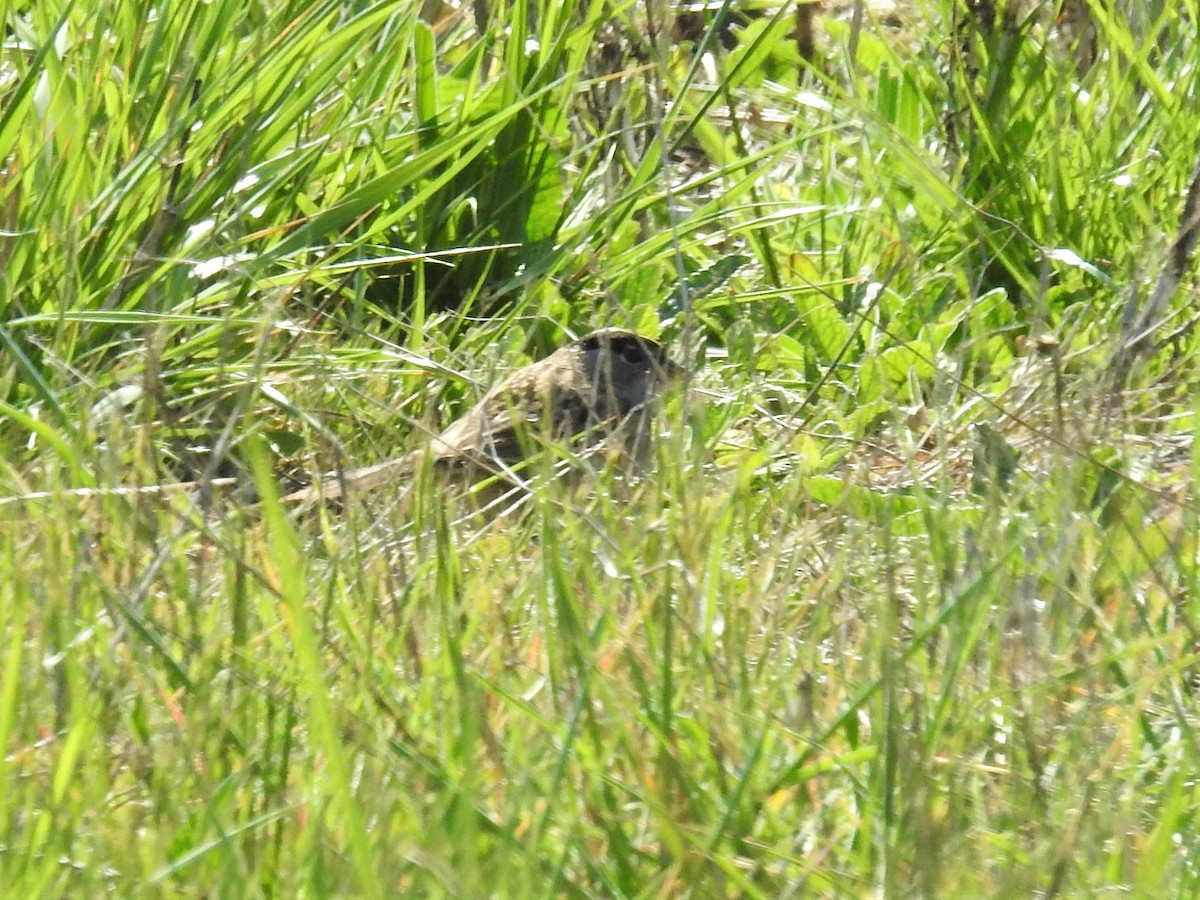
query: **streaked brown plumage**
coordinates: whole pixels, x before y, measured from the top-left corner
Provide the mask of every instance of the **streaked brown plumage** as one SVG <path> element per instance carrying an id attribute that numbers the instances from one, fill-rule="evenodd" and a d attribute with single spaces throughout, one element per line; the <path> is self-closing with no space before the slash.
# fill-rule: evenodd
<path id="1" fill-rule="evenodd" d="M 578 451 L 599 448 L 619 451 L 640 464 L 650 451 L 652 421 L 663 386 L 683 371 L 657 342 L 627 330 L 611 328 L 590 333 L 562 347 L 544 359 L 517 370 L 490 390 L 474 407 L 431 440 L 427 447 L 399 458 L 345 473 L 342 477 L 291 494 L 284 500 L 337 499 L 345 488 L 358 492 L 373 490 L 398 477 L 412 473 L 426 454 L 437 472 L 451 480 L 468 484 L 493 475 L 508 473 L 549 440 L 566 444 Z"/>

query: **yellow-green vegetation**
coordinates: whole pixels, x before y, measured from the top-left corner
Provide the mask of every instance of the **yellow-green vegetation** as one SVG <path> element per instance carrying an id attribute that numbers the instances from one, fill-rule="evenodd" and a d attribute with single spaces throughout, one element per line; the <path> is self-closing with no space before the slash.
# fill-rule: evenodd
<path id="1" fill-rule="evenodd" d="M 0 779 L 0 884 L 10 897 L 524 897 L 1195 896 L 1200 893 L 1197 707 L 1200 654 L 1194 446 L 1197 340 L 1189 272 L 1124 377 L 1114 377 L 1120 347 L 1170 253 L 1199 146 L 1197 3 L 1080 4 L 975 2 L 831 3 L 815 20 L 815 60 L 800 58 L 795 5 L 764 5 L 725 28 L 739 4 L 709 4 L 685 31 L 657 3 L 397 0 L 20 0 L 0 4 Z M 462 411 L 503 374 L 602 324 L 633 328 L 666 342 L 694 373 L 664 406 L 657 467 L 639 479 L 605 472 L 571 489 L 538 476 L 516 510 L 490 520 L 422 474 L 340 508 L 295 510 L 277 500 L 302 478 L 400 455 Z"/>

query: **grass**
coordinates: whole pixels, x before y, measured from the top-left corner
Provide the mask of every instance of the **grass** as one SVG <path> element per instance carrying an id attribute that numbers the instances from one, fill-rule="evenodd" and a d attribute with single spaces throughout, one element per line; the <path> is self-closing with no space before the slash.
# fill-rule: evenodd
<path id="1" fill-rule="evenodd" d="M 1173 239 L 1197 151 L 1195 2 L 1126 23 L 1097 13 L 1094 60 L 1040 3 L 986 27 L 949 0 L 921 0 L 896 19 L 822 15 L 817 64 L 799 62 L 789 9 L 739 24 L 733 49 L 710 30 L 678 42 L 643 4 L 495 3 L 485 23 L 451 5 L 341 2 L 132 4 L 42 0 L 0 6 L 7 33 L 0 63 L 0 559 L 0 877 L 14 896 L 1075 896 L 1197 893 L 1197 743 L 1196 373 L 1190 275 L 1124 387 L 1113 382 L 1127 304 L 1148 295 Z M 277 501 L 298 477 L 388 458 L 416 446 L 505 372 L 602 323 L 633 327 L 667 341 L 695 376 L 665 404 L 655 472 L 633 482 L 605 474 L 575 489 L 541 480 L 519 510 L 488 523 L 422 481 L 395 484 L 351 508 L 300 513 Z"/>

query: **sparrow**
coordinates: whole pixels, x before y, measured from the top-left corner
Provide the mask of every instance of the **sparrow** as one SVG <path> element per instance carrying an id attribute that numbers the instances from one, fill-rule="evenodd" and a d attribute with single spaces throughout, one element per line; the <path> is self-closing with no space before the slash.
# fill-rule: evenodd
<path id="1" fill-rule="evenodd" d="M 401 476 L 413 474 L 426 456 L 437 473 L 454 482 L 469 484 L 497 475 L 512 481 L 513 471 L 548 443 L 560 443 L 580 453 L 596 450 L 620 453 L 638 465 L 646 462 L 651 446 L 652 424 L 663 389 L 684 372 L 658 342 L 626 329 L 606 328 L 582 336 L 543 359 L 519 369 L 490 389 L 474 407 L 435 436 L 424 448 L 395 459 L 351 471 L 286 496 L 284 501 L 335 500 L 346 491 L 369 492 Z"/>

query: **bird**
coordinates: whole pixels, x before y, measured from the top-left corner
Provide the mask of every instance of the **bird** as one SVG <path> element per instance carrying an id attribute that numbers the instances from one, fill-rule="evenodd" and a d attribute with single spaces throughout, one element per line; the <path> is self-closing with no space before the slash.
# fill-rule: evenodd
<path id="1" fill-rule="evenodd" d="M 503 481 L 513 481 L 517 468 L 549 443 L 560 443 L 580 453 L 598 450 L 623 455 L 636 466 L 644 465 L 651 449 L 653 421 L 662 392 L 685 372 L 659 342 L 629 330 L 608 327 L 583 335 L 536 362 L 517 369 L 489 390 L 471 409 L 431 439 L 426 447 L 394 459 L 347 472 L 285 496 L 283 501 L 336 500 L 346 492 L 370 492 L 398 478 L 415 474 L 424 458 L 428 458 L 435 472 L 448 481 L 468 485 L 499 475 Z"/>

